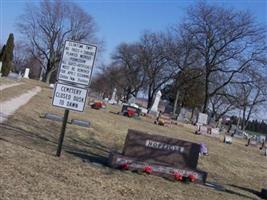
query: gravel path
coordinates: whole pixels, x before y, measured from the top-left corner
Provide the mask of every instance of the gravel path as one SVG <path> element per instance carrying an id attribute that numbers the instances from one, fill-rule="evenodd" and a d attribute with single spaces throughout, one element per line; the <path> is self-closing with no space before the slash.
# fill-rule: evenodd
<path id="1" fill-rule="evenodd" d="M 16 86 L 23 84 L 25 83 L 14 83 L 12 84 L 6 84 L 0 85 L 0 91 L 5 89 L 8 88 Z"/>
<path id="2" fill-rule="evenodd" d="M 28 91 L 28 92 L 21 95 L 17 97 L 15 97 L 10 100 L 2 102 L 0 102 L 0 123 L 1 123 L 7 119 L 9 115 L 13 114 L 18 109 L 22 106 L 29 102 L 29 100 L 39 92 L 41 91 L 41 88 L 38 86 L 33 89 Z"/>

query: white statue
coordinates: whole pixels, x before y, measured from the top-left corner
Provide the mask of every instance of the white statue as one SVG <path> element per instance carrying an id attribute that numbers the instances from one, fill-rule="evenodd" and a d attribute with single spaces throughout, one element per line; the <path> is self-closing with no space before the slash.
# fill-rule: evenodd
<path id="1" fill-rule="evenodd" d="M 2 75 L 1 71 L 2 67 L 2 62 L 0 62 L 0 78 Z"/>
<path id="2" fill-rule="evenodd" d="M 29 79 L 29 75 L 30 69 L 28 68 L 26 68 L 24 74 L 23 78 L 25 78 Z"/>
<path id="3" fill-rule="evenodd" d="M 157 113 L 158 112 L 158 108 L 160 100 L 160 99 L 162 95 L 161 91 L 159 90 L 156 95 L 154 102 L 150 110 L 150 112 L 154 112 Z"/>
<path id="4" fill-rule="evenodd" d="M 109 101 L 110 104 L 117 104 L 116 98 L 116 94 L 117 90 L 115 87 L 112 94 L 112 97 Z"/>

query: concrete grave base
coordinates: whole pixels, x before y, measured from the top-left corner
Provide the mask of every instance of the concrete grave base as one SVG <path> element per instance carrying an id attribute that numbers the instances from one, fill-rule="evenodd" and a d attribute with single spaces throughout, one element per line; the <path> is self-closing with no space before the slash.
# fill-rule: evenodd
<path id="1" fill-rule="evenodd" d="M 208 173 L 197 169 L 186 169 L 168 166 L 168 165 L 151 164 L 147 162 L 143 161 L 139 161 L 134 158 L 121 155 L 122 154 L 111 153 L 109 159 L 109 163 L 111 167 L 124 170 L 128 170 L 134 172 L 143 173 L 147 173 L 165 178 L 169 180 L 175 181 L 176 179 L 178 182 L 178 176 L 180 176 L 180 181 L 185 181 L 188 179 L 189 183 L 192 176 L 196 180 L 190 181 L 192 182 L 201 184 L 205 184 L 207 177 Z M 146 167 L 150 169 L 150 172 L 146 171 Z"/>

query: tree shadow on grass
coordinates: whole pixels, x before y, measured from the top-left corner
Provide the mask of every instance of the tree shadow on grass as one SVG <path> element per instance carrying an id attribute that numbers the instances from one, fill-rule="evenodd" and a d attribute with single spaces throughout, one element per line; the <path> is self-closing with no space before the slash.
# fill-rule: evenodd
<path id="1" fill-rule="evenodd" d="M 64 150 L 68 153 L 72 155 L 80 158 L 84 162 L 94 163 L 99 164 L 105 166 L 109 166 L 108 163 L 108 157 L 103 156 L 101 155 L 90 152 L 86 152 L 86 153 L 74 151 Z"/>
<path id="2" fill-rule="evenodd" d="M 236 195 L 240 197 L 244 197 L 242 198 L 247 199 L 255 200 L 257 199 L 250 196 L 243 194 L 237 191 L 234 191 L 230 189 L 228 189 L 221 185 L 217 183 L 211 182 L 206 182 L 205 186 L 209 188 L 213 189 L 220 192 L 227 193 L 232 195 Z M 239 189 L 243 189 L 244 188 L 232 185 L 228 185 Z M 252 193 L 255 194 L 256 190 L 255 192 L 254 189 Z M 244 190 L 250 192 L 252 191 Z"/>
<path id="3" fill-rule="evenodd" d="M 231 184 L 229 184 L 229 186 L 240 189 L 241 190 L 251 193 L 261 198 L 262 196 L 261 197 L 261 192 L 257 191 L 253 189 L 244 187 L 238 186 Z"/>
<path id="4" fill-rule="evenodd" d="M 33 150 L 50 155 L 55 155 L 55 151 L 57 147 L 58 142 L 56 136 L 51 136 L 49 133 L 45 134 L 46 133 L 40 134 L 25 130 L 22 128 L 15 125 L 5 124 L 0 124 L 0 129 L 3 130 L 0 134 L 0 140 L 32 150 Z M 98 164 L 108 166 L 108 156 L 110 149 L 105 145 L 98 141 L 93 138 L 90 138 L 86 140 L 72 135 L 68 135 L 70 136 L 65 136 L 65 140 L 63 144 L 63 151 L 73 156 L 78 157 L 84 162 L 89 162 Z"/>
<path id="5" fill-rule="evenodd" d="M 241 193 L 228 189 L 224 189 L 226 190 L 223 192 L 230 194 L 236 195 L 240 197 L 241 197 L 248 199 L 255 200 L 257 199 L 247 195 L 245 195 Z"/>

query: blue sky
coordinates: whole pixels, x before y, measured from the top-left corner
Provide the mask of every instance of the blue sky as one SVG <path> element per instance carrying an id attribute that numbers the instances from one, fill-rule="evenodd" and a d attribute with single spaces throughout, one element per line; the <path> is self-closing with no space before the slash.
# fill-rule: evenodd
<path id="1" fill-rule="evenodd" d="M 97 1 L 83 0 L 77 0 L 79 1 L 74 1 L 94 17 L 98 27 L 98 36 L 105 41 L 105 47 L 106 51 L 102 54 L 103 61 L 108 61 L 112 52 L 116 46 L 122 42 L 132 42 L 136 41 L 144 30 L 160 31 L 165 29 L 170 26 L 181 22 L 185 13 L 187 7 L 197 2 L 198 1 L 184 0 L 135 0 L 131 1 L 115 0 L 101 0 Z M 15 40 L 18 36 L 15 25 L 17 19 L 24 11 L 26 2 L 38 3 L 38 0 L 33 1 L 27 0 L 0 0 L 0 21 L 1 25 L 0 42 L 4 43 L 7 39 L 9 33 L 12 32 L 15 34 Z M 256 18 L 258 22 L 263 23 L 267 26 L 267 0 L 234 0 L 214 1 L 206 1 L 239 10 L 249 10 Z"/>
<path id="2" fill-rule="evenodd" d="M 133 42 L 139 39 L 140 35 L 144 30 L 159 31 L 164 30 L 170 26 L 182 22 L 187 7 L 198 2 L 199 1 L 187 0 L 126 0 L 92 0 L 81 0 L 75 1 L 78 4 L 85 10 L 94 17 L 98 27 L 98 36 L 105 41 L 105 47 L 106 51 L 101 55 L 101 62 L 108 62 L 113 51 L 121 42 Z M 0 0 L 0 40 L 1 44 L 5 43 L 9 33 L 13 32 L 17 40 L 18 36 L 15 25 L 17 19 L 24 11 L 26 2 L 36 3 L 40 2 L 37 0 L 33 1 L 27 0 Z M 267 25 L 267 0 L 222 0 L 218 1 L 214 0 L 206 0 L 206 2 L 240 10 L 248 10 L 253 14 L 258 22 Z M 267 119 L 266 114 L 261 113 L 259 115 Z"/>

